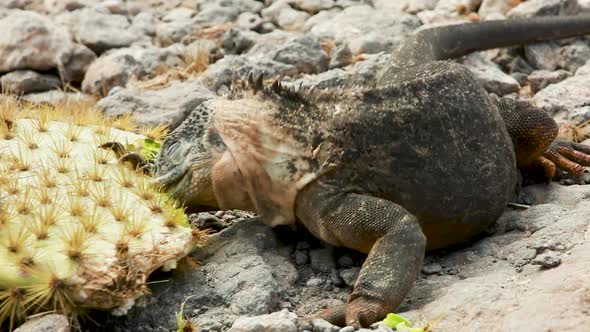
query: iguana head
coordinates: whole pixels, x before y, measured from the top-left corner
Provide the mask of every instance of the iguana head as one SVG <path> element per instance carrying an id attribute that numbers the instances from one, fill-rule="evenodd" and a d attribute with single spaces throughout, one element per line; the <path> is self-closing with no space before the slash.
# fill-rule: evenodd
<path id="1" fill-rule="evenodd" d="M 171 195 L 180 200 L 187 206 L 198 206 L 219 207 L 213 193 L 211 172 L 215 162 L 219 159 L 218 138 L 210 129 L 211 115 L 210 109 L 206 104 L 202 104 L 190 114 L 188 118 L 166 138 L 159 153 L 154 162 L 152 171 L 157 181 L 165 187 Z"/>

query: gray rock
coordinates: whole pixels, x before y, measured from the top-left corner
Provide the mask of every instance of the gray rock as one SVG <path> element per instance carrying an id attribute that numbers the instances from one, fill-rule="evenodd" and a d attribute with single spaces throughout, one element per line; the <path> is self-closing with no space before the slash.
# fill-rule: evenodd
<path id="1" fill-rule="evenodd" d="M 566 15 L 576 15 L 580 10 L 577 0 L 530 0 L 521 3 L 506 13 L 508 17 L 524 17 L 543 16 Z"/>
<path id="2" fill-rule="evenodd" d="M 573 122 L 577 125 L 579 125 L 589 120 L 590 120 L 590 106 L 584 106 L 575 109 L 569 113 L 568 118 L 568 120 Z M 586 144 L 588 143 L 583 143 Z"/>
<path id="3" fill-rule="evenodd" d="M 108 315 L 101 323 L 105 330 L 132 332 L 137 331 L 176 331 L 176 314 L 180 303 L 184 301 L 188 295 L 194 295 L 185 303 L 184 312 L 188 315 L 197 315 L 194 319 L 198 322 L 207 319 L 218 321 L 223 325 L 221 331 L 227 331 L 239 315 L 266 315 L 282 302 L 281 297 L 287 293 L 287 289 L 292 289 L 298 277 L 297 272 L 289 260 L 277 253 L 281 245 L 272 229 L 256 218 L 234 222 L 230 227 L 209 236 L 207 246 L 197 248 L 190 255 L 201 263 L 195 268 L 188 268 L 174 277 L 174 282 L 156 283 L 151 285 L 152 296 L 144 308 L 133 309 L 124 317 L 118 319 Z M 288 313 L 281 315 L 275 313 L 272 317 L 282 317 L 281 321 L 290 320 L 295 316 Z M 278 327 L 287 329 L 278 331 L 291 331 L 289 323 Z M 263 319 L 252 319 L 252 324 Z"/>
<path id="4" fill-rule="evenodd" d="M 436 274 L 442 271 L 442 266 L 438 263 L 433 263 L 431 264 L 423 265 L 422 272 L 427 275 L 431 275 Z"/>
<path id="5" fill-rule="evenodd" d="M 60 54 L 57 68 L 62 81 L 67 83 L 76 82 L 81 82 L 90 66 L 97 58 L 96 54 L 86 46 L 81 44 L 74 44 L 70 52 Z"/>
<path id="6" fill-rule="evenodd" d="M 332 19 L 342 12 L 342 8 L 332 8 L 334 9 L 326 10 L 322 11 L 310 17 L 305 23 L 303 29 L 303 31 L 309 31 L 311 28 L 320 23 L 328 21 Z"/>
<path id="7" fill-rule="evenodd" d="M 393 332 L 394 330 L 381 322 L 377 322 L 370 325 L 370 327 L 371 329 L 367 331 L 366 332 L 370 331 L 377 332 Z M 364 332 L 366 331 L 362 331 L 362 329 L 359 329 L 359 332 Z"/>
<path id="8" fill-rule="evenodd" d="M 203 318 L 197 319 L 197 323 L 198 329 L 199 332 L 215 332 L 219 331 L 223 328 L 223 324 L 217 320 L 204 317 L 206 318 Z"/>
<path id="9" fill-rule="evenodd" d="M 196 107 L 204 101 L 214 97 L 214 94 L 204 87 L 198 80 L 181 82 L 177 81 L 172 82 L 169 86 L 159 90 L 145 90 L 125 89 L 119 88 L 115 89 L 106 97 L 100 100 L 97 105 L 106 114 L 110 116 L 118 116 L 128 114 L 133 114 L 135 119 L 138 123 L 151 125 L 166 124 L 172 129 L 179 125 L 182 120 Z"/>
<path id="10" fill-rule="evenodd" d="M 433 10 L 436 6 L 438 2 L 438 0 L 408 0 L 404 9 L 404 11 L 413 14 L 427 10 Z"/>
<path id="11" fill-rule="evenodd" d="M 236 20 L 235 25 L 238 28 L 248 30 L 255 30 L 259 29 L 264 22 L 260 16 L 259 14 L 249 12 L 245 12 L 240 14 Z"/>
<path id="12" fill-rule="evenodd" d="M 306 73 L 316 73 L 324 71 L 327 69 L 330 59 L 321 46 L 320 40 L 317 37 L 306 35 L 302 37 L 297 37 L 288 41 L 277 49 L 272 56 L 272 60 L 286 64 L 295 66 L 299 72 Z"/>
<path id="13" fill-rule="evenodd" d="M 95 53 L 100 54 L 112 48 L 117 48 L 126 47 L 139 40 L 143 37 L 139 30 L 131 29 L 131 24 L 126 16 L 103 13 L 93 9 L 85 8 L 69 13 L 62 14 L 61 19 L 71 28 L 75 38 L 95 52 Z"/>
<path id="14" fill-rule="evenodd" d="M 307 252 L 301 250 L 297 250 L 296 252 L 295 250 L 295 261 L 297 265 L 302 265 L 306 264 L 309 260 L 309 256 L 308 256 Z"/>
<path id="15" fill-rule="evenodd" d="M 247 57 L 254 60 L 263 59 L 271 59 L 274 55 L 277 49 L 278 49 L 288 42 L 297 38 L 300 38 L 304 36 L 302 33 L 290 32 L 278 29 L 270 33 L 262 34 L 250 31 L 242 31 L 242 34 L 246 36 L 254 42 L 254 44 L 247 52 Z"/>
<path id="16" fill-rule="evenodd" d="M 241 317 L 236 320 L 228 331 L 229 332 L 297 332 L 297 324 L 296 326 L 297 315 L 285 309 L 281 311 L 266 315 L 251 317 Z"/>
<path id="17" fill-rule="evenodd" d="M 549 85 L 534 95 L 533 102 L 540 107 L 547 109 L 553 109 L 564 108 L 570 111 L 586 106 L 590 97 L 590 65 L 585 65 L 578 70 L 575 75 L 565 79 L 557 83 Z"/>
<path id="18" fill-rule="evenodd" d="M 556 267 L 560 265 L 561 263 L 561 259 L 557 253 L 552 251 L 547 251 L 547 252 L 537 255 L 531 262 L 531 264 L 535 265 L 539 265 L 543 268 L 547 268 L 545 269 Z"/>
<path id="19" fill-rule="evenodd" d="M 157 19 L 153 13 L 146 12 L 142 12 L 132 18 L 132 29 L 137 30 L 138 32 L 147 36 L 156 36 L 156 31 Z"/>
<path id="20" fill-rule="evenodd" d="M 234 8 L 240 12 L 249 12 L 258 13 L 264 8 L 264 4 L 260 1 L 254 0 L 196 0 L 197 11 L 201 11 L 205 10 L 210 6 L 219 6 L 230 7 Z"/>
<path id="21" fill-rule="evenodd" d="M 303 28 L 307 19 L 311 16 L 306 12 L 294 9 L 289 4 L 290 0 L 279 0 L 273 2 L 270 6 L 262 10 L 261 14 L 263 18 L 272 22 L 286 30 L 299 30 Z"/>
<path id="22" fill-rule="evenodd" d="M 82 91 L 90 94 L 106 96 L 112 88 L 118 86 L 125 86 L 128 80 L 133 76 L 137 77 L 142 75 L 142 64 L 126 51 L 112 53 L 101 56 L 99 59 L 91 64 L 82 83 Z"/>
<path id="23" fill-rule="evenodd" d="M 53 14 L 60 13 L 66 11 L 72 11 L 86 7 L 91 5 L 94 2 L 91 0 L 43 0 L 44 9 L 48 12 Z"/>
<path id="24" fill-rule="evenodd" d="M 480 83 L 485 87 L 488 92 L 491 92 L 501 96 L 518 91 L 520 87 L 518 83 L 515 79 L 501 71 L 499 67 L 494 63 L 492 61 L 485 58 L 479 53 L 473 53 L 465 57 L 464 58 L 463 62 L 467 67 L 475 76 Z"/>
<path id="25" fill-rule="evenodd" d="M 256 44 L 259 38 L 258 34 L 255 32 L 244 30 L 232 28 L 222 34 L 220 39 L 222 48 L 226 54 L 240 54 L 246 52 Z"/>
<path id="26" fill-rule="evenodd" d="M 193 20 L 196 14 L 194 10 L 182 7 L 174 9 L 162 18 L 162 22 L 156 25 L 156 35 L 160 45 L 168 45 L 179 42 L 189 43 L 192 39 L 196 38 L 196 33 L 199 29 L 198 25 Z"/>
<path id="27" fill-rule="evenodd" d="M 339 332 L 353 332 L 355 331 L 354 327 L 350 326 L 346 326 L 348 327 L 344 327 L 339 330 Z"/>
<path id="28" fill-rule="evenodd" d="M 170 22 L 180 20 L 189 20 L 192 18 L 196 15 L 196 11 L 192 9 L 184 7 L 179 7 L 169 11 L 163 16 L 161 20 L 164 22 Z"/>
<path id="29" fill-rule="evenodd" d="M 559 67 L 571 72 L 575 72 L 576 70 L 584 65 L 590 57 L 590 46 L 587 41 L 581 40 L 577 40 L 570 44 L 564 46 L 560 48 L 559 53 L 559 59 L 558 63 Z"/>
<path id="30" fill-rule="evenodd" d="M 337 261 L 338 265 L 341 267 L 349 267 L 353 265 L 354 263 L 353 259 L 349 256 L 348 255 L 344 255 L 340 257 L 339 257 Z"/>
<path id="31" fill-rule="evenodd" d="M 185 52 L 185 48 L 175 45 L 165 48 L 154 48 L 156 47 L 142 48 L 136 47 L 119 49 L 110 51 L 104 54 L 91 64 L 87 70 L 86 75 L 82 83 L 82 90 L 86 93 L 105 96 L 114 86 L 125 86 L 131 77 L 142 78 L 158 69 L 163 69 L 180 65 L 183 63 L 183 57 Z"/>
<path id="32" fill-rule="evenodd" d="M 436 11 L 443 12 L 451 14 L 465 14 L 473 12 L 477 7 L 479 7 L 483 0 L 439 0 L 436 5 L 434 9 Z"/>
<path id="33" fill-rule="evenodd" d="M 314 14 L 321 11 L 330 9 L 336 6 L 336 0 L 291 0 L 292 5 L 297 8 L 301 10 L 305 11 L 311 14 Z"/>
<path id="34" fill-rule="evenodd" d="M 193 20 L 196 23 L 208 25 L 214 25 L 221 24 L 233 21 L 243 12 L 249 12 L 258 13 L 264 6 L 262 3 L 254 0 L 197 0 L 197 14 Z"/>
<path id="35" fill-rule="evenodd" d="M 42 74 L 29 70 L 18 70 L 6 74 L 0 77 L 0 85 L 4 91 L 19 95 L 32 92 L 39 92 L 59 88 L 61 85 L 59 78 L 48 74 Z"/>
<path id="36" fill-rule="evenodd" d="M 417 13 L 418 18 L 425 24 L 429 25 L 433 24 L 438 25 L 445 25 L 452 24 L 464 21 L 469 21 L 467 14 L 474 13 L 481 3 L 481 0 L 438 0 L 433 10 L 424 10 Z"/>
<path id="37" fill-rule="evenodd" d="M 346 285 L 353 287 L 355 284 L 357 280 L 358 276 L 360 272 L 360 268 L 358 267 L 352 267 L 350 268 L 344 269 L 340 271 L 340 276 L 344 281 Z"/>
<path id="38" fill-rule="evenodd" d="M 571 72 L 575 72 L 579 67 L 583 66 L 590 56 L 590 45 L 586 42 L 582 40 L 576 40 L 565 45 L 559 42 L 555 41 L 526 45 L 525 48 L 525 55 L 531 64 L 538 68 L 553 71 L 557 69 L 564 69 Z"/>
<path id="39" fill-rule="evenodd" d="M 103 2 L 99 4 L 98 4 L 93 8 L 101 7 L 105 9 L 112 14 L 123 15 L 133 15 L 133 13 L 132 13 L 128 10 L 127 1 L 119 0 L 103 0 Z"/>
<path id="40" fill-rule="evenodd" d="M 279 77 L 293 75 L 297 74 L 298 70 L 295 66 L 286 64 L 271 60 L 266 60 L 254 61 L 242 56 L 232 55 L 228 55 L 208 67 L 207 71 L 203 73 L 203 78 L 209 87 L 215 91 L 219 90 L 223 86 L 229 86 L 234 79 L 245 78 L 251 73 L 256 77 L 260 75 L 267 79 L 279 76 Z"/>
<path id="41" fill-rule="evenodd" d="M 1 3 L 0 4 L 0 8 L 17 9 L 23 9 L 28 5 L 30 4 L 31 0 L 5 0 Z"/>
<path id="42" fill-rule="evenodd" d="M 374 55 L 367 55 L 365 60 L 357 62 L 353 65 L 348 66 L 344 68 L 337 68 L 315 75 L 307 75 L 292 81 L 285 80 L 283 83 L 288 86 L 296 87 L 300 86 L 307 88 L 311 88 L 326 89 L 357 85 L 367 84 L 374 80 L 381 69 L 389 60 L 389 54 L 376 54 Z"/>
<path id="43" fill-rule="evenodd" d="M 416 15 L 424 25 L 421 26 L 420 29 L 424 29 L 433 27 L 438 26 L 443 26 L 447 25 L 464 23 L 469 22 L 469 18 L 466 16 L 459 16 L 456 11 L 450 12 L 443 11 L 439 10 L 426 10 L 416 14 Z"/>
<path id="44" fill-rule="evenodd" d="M 376 9 L 367 5 L 360 5 L 346 8 L 342 11 L 335 14 L 327 20 L 321 21 L 309 28 L 311 33 L 321 38 L 333 39 L 337 43 L 343 43 L 348 44 L 354 54 L 366 53 L 391 52 L 404 38 L 408 34 L 419 26 L 420 22 L 415 16 L 407 14 L 400 14 L 392 17 L 390 13 Z"/>
<path id="45" fill-rule="evenodd" d="M 311 265 L 314 270 L 322 272 L 329 272 L 336 267 L 336 264 L 333 255 L 333 250 L 330 248 L 322 248 L 320 249 L 315 249 L 310 251 L 310 255 Z"/>
<path id="46" fill-rule="evenodd" d="M 263 33 L 269 33 L 274 31 L 277 30 L 277 26 L 271 22 L 263 22 L 259 29 L 258 28 L 258 32 Z"/>
<path id="47" fill-rule="evenodd" d="M 559 44 L 553 41 L 548 42 L 529 44 L 525 45 L 524 49 L 525 51 L 525 56 L 529 63 L 538 69 L 542 69 L 550 71 L 556 70 L 558 66 L 558 62 Z"/>
<path id="48" fill-rule="evenodd" d="M 322 319 L 314 319 L 312 320 L 313 328 L 313 332 L 337 332 L 341 329 L 340 328 Z"/>
<path id="49" fill-rule="evenodd" d="M 306 282 L 306 286 L 311 287 L 317 287 L 322 285 L 323 283 L 324 285 L 324 281 L 322 278 L 316 277 L 312 277 Z"/>
<path id="50" fill-rule="evenodd" d="M 67 92 L 59 90 L 52 90 L 44 92 L 34 93 L 25 94 L 22 98 L 27 101 L 35 103 L 45 103 L 57 105 L 70 104 L 86 104 L 90 105 L 95 103 L 97 101 L 93 97 L 83 93 L 71 92 Z"/>
<path id="51" fill-rule="evenodd" d="M 513 72 L 509 75 L 513 78 L 522 86 L 526 84 L 528 81 L 528 75 L 524 73 L 518 72 Z"/>
<path id="52" fill-rule="evenodd" d="M 53 23 L 49 18 L 30 11 L 13 10 L 5 17 L 0 19 L 0 54 L 0 72 L 7 72 L 18 69 L 49 70 L 58 67 L 60 58 L 66 57 L 73 52 L 74 45 L 71 34 L 65 29 Z"/>
<path id="53" fill-rule="evenodd" d="M 503 15 L 507 13 L 514 5 L 514 1 L 510 0 L 483 0 L 479 8 L 478 13 L 481 17 L 485 19 L 492 15 L 496 15 L 499 14 Z"/>
<path id="54" fill-rule="evenodd" d="M 63 315 L 53 314 L 49 314 L 41 317 L 30 320 L 23 324 L 21 326 L 14 330 L 14 332 L 70 332 L 70 327 L 68 322 L 68 318 Z"/>
<path id="55" fill-rule="evenodd" d="M 560 82 L 567 78 L 572 76 L 573 74 L 567 71 L 563 70 L 552 71 L 542 70 L 535 70 L 529 75 L 527 79 L 531 87 L 533 92 L 535 93 L 543 89 L 549 85 Z"/>

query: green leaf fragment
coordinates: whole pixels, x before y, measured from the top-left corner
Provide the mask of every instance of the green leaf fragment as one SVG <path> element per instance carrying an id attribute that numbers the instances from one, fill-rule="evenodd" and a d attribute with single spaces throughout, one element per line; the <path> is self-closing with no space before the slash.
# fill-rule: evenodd
<path id="1" fill-rule="evenodd" d="M 149 138 L 145 138 L 141 143 L 142 147 L 140 153 L 143 158 L 149 161 L 150 160 L 154 159 L 159 152 L 161 147 L 161 143 L 152 139 Z"/>
<path id="2" fill-rule="evenodd" d="M 193 295 L 189 296 L 182 302 L 180 307 L 180 311 L 176 313 L 177 323 L 177 332 L 184 332 L 184 327 L 185 329 L 186 322 L 184 318 L 183 310 L 186 303 L 190 298 L 195 296 L 196 295 Z"/>
<path id="3" fill-rule="evenodd" d="M 402 316 L 393 313 L 389 313 L 383 321 L 383 324 L 398 331 L 407 332 L 427 332 L 423 327 L 419 327 L 413 328 L 408 320 Z"/>

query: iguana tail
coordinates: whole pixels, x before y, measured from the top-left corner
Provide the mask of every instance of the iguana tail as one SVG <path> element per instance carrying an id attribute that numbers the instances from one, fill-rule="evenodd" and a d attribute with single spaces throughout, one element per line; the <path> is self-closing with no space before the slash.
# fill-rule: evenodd
<path id="1" fill-rule="evenodd" d="M 443 26 L 422 30 L 408 37 L 403 43 L 393 54 L 393 62 L 383 75 L 390 76 L 399 69 L 434 61 L 456 58 L 475 51 L 535 42 L 559 39 L 590 34 L 590 14 L 585 15 L 550 17 L 520 18 Z"/>

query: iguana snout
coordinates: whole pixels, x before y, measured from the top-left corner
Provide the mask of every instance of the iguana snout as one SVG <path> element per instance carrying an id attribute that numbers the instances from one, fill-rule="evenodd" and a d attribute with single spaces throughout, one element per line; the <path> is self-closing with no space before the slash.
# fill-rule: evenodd
<path id="1" fill-rule="evenodd" d="M 175 129 L 165 141 L 154 163 L 152 170 L 157 182 L 164 186 L 172 196 L 182 201 L 188 206 L 203 206 L 218 207 L 212 188 L 212 169 L 220 154 L 215 147 L 213 136 L 207 126 L 210 116 L 209 108 L 205 105 L 201 105 L 191 113 L 181 126 Z"/>

